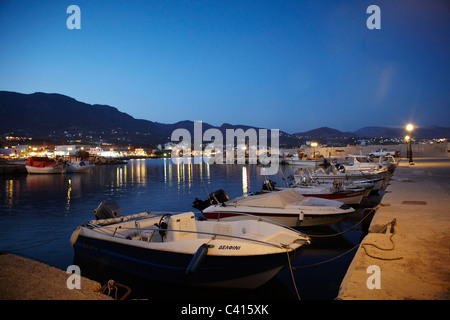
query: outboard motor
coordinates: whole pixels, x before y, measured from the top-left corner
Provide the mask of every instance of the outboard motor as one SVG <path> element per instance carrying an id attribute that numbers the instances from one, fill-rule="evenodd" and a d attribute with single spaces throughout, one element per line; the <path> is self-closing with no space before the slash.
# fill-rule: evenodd
<path id="1" fill-rule="evenodd" d="M 229 198 L 225 191 L 222 189 L 220 189 L 208 195 L 207 199 L 205 201 L 199 200 L 201 199 L 196 198 L 193 203 L 193 207 L 201 211 L 210 206 L 216 204 L 223 203 L 229 200 Z"/>
<path id="2" fill-rule="evenodd" d="M 107 219 L 112 218 L 121 217 L 122 215 L 121 209 L 115 201 L 110 199 L 103 202 L 94 210 L 95 214 L 95 218 L 98 220 L 103 219 Z"/>
<path id="3" fill-rule="evenodd" d="M 272 181 L 273 180 L 266 179 L 262 186 L 262 190 L 265 191 L 273 191 L 275 190 L 276 182 Z"/>
<path id="4" fill-rule="evenodd" d="M 345 168 L 342 164 L 338 163 L 336 163 L 335 166 L 337 170 L 343 173 L 345 173 Z"/>

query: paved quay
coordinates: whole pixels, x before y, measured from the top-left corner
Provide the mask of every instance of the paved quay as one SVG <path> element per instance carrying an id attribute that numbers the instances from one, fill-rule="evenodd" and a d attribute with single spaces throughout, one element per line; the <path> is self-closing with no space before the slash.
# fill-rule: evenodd
<path id="1" fill-rule="evenodd" d="M 348 300 L 446 300 L 450 298 L 450 158 L 446 157 L 414 158 L 415 165 L 409 165 L 408 160 L 403 159 L 400 163 L 391 179 L 381 203 L 371 222 L 368 235 L 364 238 L 342 282 L 337 299 Z"/>
<path id="2" fill-rule="evenodd" d="M 99 283 L 83 277 L 80 278 L 80 289 L 69 289 L 67 286 L 67 281 L 70 275 L 64 271 L 54 268 L 42 263 L 10 254 L 0 254 L 0 300 L 113 300 L 108 296 L 97 291 L 102 287 Z"/>

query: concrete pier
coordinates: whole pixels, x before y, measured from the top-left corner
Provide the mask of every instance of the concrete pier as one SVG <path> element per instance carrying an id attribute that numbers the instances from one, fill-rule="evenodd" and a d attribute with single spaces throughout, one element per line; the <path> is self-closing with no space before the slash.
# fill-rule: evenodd
<path id="1" fill-rule="evenodd" d="M 379 208 L 375 214 L 369 229 L 369 233 L 363 240 L 342 282 L 337 299 L 348 300 L 402 300 L 407 299 L 430 300 L 448 300 L 450 296 L 450 160 L 447 156 L 437 158 L 414 158 L 415 164 L 411 166 L 407 160 L 401 161 L 388 186 Z"/>
<path id="2" fill-rule="evenodd" d="M 67 286 L 67 280 L 71 274 L 36 261 L 9 254 L 0 254 L 0 300 L 113 300 L 108 296 L 97 291 L 102 287 L 99 283 L 83 277 L 80 280 L 80 289 L 69 289 Z"/>

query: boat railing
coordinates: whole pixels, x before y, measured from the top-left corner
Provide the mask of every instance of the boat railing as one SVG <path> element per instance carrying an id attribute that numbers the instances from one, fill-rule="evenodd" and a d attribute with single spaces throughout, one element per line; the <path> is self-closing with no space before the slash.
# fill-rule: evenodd
<path id="1" fill-rule="evenodd" d="M 235 235 L 226 234 L 214 232 L 201 231 L 185 230 L 162 228 L 156 227 L 154 226 L 142 228 L 134 227 L 121 227 L 118 232 L 119 227 L 97 225 L 93 223 L 86 224 L 93 229 L 92 230 L 108 236 L 118 237 L 124 239 L 131 239 L 130 236 L 129 231 L 140 233 L 147 231 L 152 231 L 153 233 L 157 231 L 168 232 L 175 232 L 196 234 L 205 235 L 210 235 L 212 240 L 218 237 L 223 237 L 227 238 L 244 240 L 257 243 L 271 246 L 279 248 L 285 248 L 291 244 L 298 241 L 309 242 L 310 238 L 297 230 L 279 223 L 275 221 L 268 219 L 263 219 L 262 217 L 246 214 L 253 216 L 259 220 L 267 220 L 291 230 L 297 233 L 300 237 L 289 243 L 283 244 L 281 245 L 262 240 L 254 239 L 246 237 Z M 144 241 L 141 237 L 140 241 Z"/>
<path id="2" fill-rule="evenodd" d="M 144 212 L 136 214 L 127 216 L 122 216 L 113 218 L 109 218 L 89 221 L 86 225 L 97 226 L 105 226 L 134 220 L 137 221 L 150 218 L 156 217 L 160 217 L 164 215 L 171 214 L 177 214 L 174 212 Z"/>
<path id="3" fill-rule="evenodd" d="M 252 214 L 243 212 L 238 212 L 240 213 L 235 213 L 237 214 L 254 218 L 256 220 L 261 221 L 265 221 L 279 226 L 290 230 L 297 233 L 302 234 L 302 233 L 295 229 L 287 225 L 281 223 L 272 219 L 267 218 L 262 216 Z M 216 220 L 220 221 L 220 211 L 218 214 L 218 219 Z M 300 212 L 299 215 L 302 215 Z"/>

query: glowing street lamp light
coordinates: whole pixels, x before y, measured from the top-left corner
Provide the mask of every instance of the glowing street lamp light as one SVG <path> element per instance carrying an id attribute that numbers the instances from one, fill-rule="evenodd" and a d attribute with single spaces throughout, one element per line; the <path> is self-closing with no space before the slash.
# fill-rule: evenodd
<path id="1" fill-rule="evenodd" d="M 406 143 L 407 151 L 406 149 L 407 153 L 407 158 L 409 158 L 409 144 L 410 136 L 408 135 L 406 135 L 404 139 L 405 139 Z"/>
<path id="2" fill-rule="evenodd" d="M 407 132 L 408 130 L 409 150 L 409 164 L 412 165 L 414 164 L 412 157 L 412 139 L 411 132 L 412 132 L 414 128 L 412 124 L 408 124 L 406 127 Z"/>
<path id="3" fill-rule="evenodd" d="M 313 150 L 313 157 L 315 157 L 315 149 L 318 145 L 318 143 L 316 142 L 311 142 L 310 146 L 311 145 L 314 149 Z"/>

